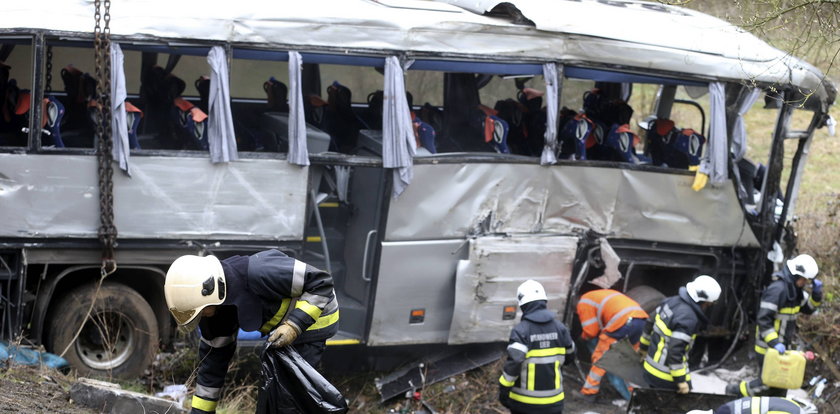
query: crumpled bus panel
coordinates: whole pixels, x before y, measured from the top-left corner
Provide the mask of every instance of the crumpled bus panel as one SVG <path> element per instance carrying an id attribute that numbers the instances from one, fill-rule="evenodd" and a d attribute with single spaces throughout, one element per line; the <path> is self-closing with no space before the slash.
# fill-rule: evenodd
<path id="1" fill-rule="evenodd" d="M 757 240 L 747 224 L 731 181 L 718 188 L 709 186 L 698 192 L 692 190 L 693 175 L 677 172 L 657 172 L 585 165 L 569 165 L 543 166 L 527 164 L 478 163 L 422 165 L 415 165 L 413 182 L 400 197 L 392 201 L 389 207 L 385 241 L 462 238 L 472 235 L 496 233 L 570 233 L 577 230 L 594 230 L 608 237 L 709 246 L 758 246 Z"/>
<path id="2" fill-rule="evenodd" d="M 114 173 L 114 215 L 119 238 L 172 239 L 301 240 L 303 233 L 308 169 L 288 164 L 284 159 L 245 159 L 229 163 L 212 164 L 206 157 L 138 157 L 132 157 L 131 178 L 116 169 Z M 99 198 L 96 157 L 75 155 L 0 154 L 0 231 L 0 237 L 65 237 L 96 238 L 99 225 Z"/>
<path id="3" fill-rule="evenodd" d="M 469 246 L 469 259 L 460 261 L 456 272 L 455 305 L 448 340 L 448 344 L 506 341 L 512 328 L 521 316 L 516 297 L 517 286 L 530 278 L 544 285 L 548 299 L 548 307 L 562 318 L 571 285 L 572 272 L 578 241 L 577 237 L 549 236 L 535 236 L 481 237 L 471 240 Z M 516 316 L 512 318 L 505 308 L 515 308 Z"/>

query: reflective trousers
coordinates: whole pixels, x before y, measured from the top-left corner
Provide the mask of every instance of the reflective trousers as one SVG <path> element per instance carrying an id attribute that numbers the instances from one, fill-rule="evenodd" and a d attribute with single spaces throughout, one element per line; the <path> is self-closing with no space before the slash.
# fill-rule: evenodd
<path id="1" fill-rule="evenodd" d="M 599 392 L 601 380 L 605 375 L 607 379 L 625 400 L 630 400 L 630 390 L 623 379 L 608 373 L 603 369 L 595 365 L 602 357 L 605 352 L 609 350 L 613 343 L 627 337 L 633 345 L 634 349 L 638 350 L 641 333 L 645 323 L 645 319 L 630 319 L 624 327 L 611 333 L 601 331 L 596 345 L 594 339 L 586 342 L 592 355 L 591 360 L 592 365 L 580 393 L 587 395 L 594 395 Z"/>

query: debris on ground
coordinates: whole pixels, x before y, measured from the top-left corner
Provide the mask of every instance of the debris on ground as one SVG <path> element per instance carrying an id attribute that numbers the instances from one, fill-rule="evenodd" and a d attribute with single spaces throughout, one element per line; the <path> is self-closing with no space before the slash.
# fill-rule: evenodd
<path id="1" fill-rule="evenodd" d="M 0 341 L 0 361 L 7 361 L 11 364 L 26 365 L 42 365 L 49 368 L 60 369 L 67 367 L 69 364 L 65 359 L 57 355 L 51 353 L 39 351 L 19 345 L 10 344 L 4 341 Z"/>
<path id="2" fill-rule="evenodd" d="M 155 397 L 146 394 L 125 390 L 118 384 L 86 378 L 80 378 L 71 386 L 70 395 L 73 401 L 79 404 L 103 413 L 142 414 L 155 412 L 176 414 L 187 412 L 177 402 L 167 399 Z"/>

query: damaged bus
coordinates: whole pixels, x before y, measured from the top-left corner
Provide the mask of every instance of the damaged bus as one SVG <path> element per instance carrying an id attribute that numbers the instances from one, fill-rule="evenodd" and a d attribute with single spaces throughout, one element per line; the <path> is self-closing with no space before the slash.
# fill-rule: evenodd
<path id="1" fill-rule="evenodd" d="M 712 315 L 705 343 L 727 342 L 742 328 L 773 268 L 797 243 L 790 226 L 813 132 L 827 124 L 836 91 L 819 70 L 718 19 L 690 10 L 645 1 L 547 1 L 316 0 L 275 6 L 262 1 L 213 4 L 151 0 L 116 2 L 96 13 L 90 0 L 40 0 L 6 7 L 0 18 L 0 96 L 4 97 L 0 129 L 0 337 L 37 344 L 68 359 L 80 371 L 129 377 L 141 374 L 159 350 L 171 347 L 177 331 L 164 302 L 162 285 L 169 263 L 182 254 L 212 254 L 223 257 L 275 248 L 332 272 L 340 305 L 340 333 L 327 345 L 394 346 L 505 342 L 518 313 L 514 293 L 521 280 L 536 279 L 547 288 L 550 307 L 571 322 L 574 301 L 582 292 L 601 286 L 627 292 L 648 308 L 698 274 L 715 274 L 725 290 Z M 766 111 L 776 120 L 770 137 L 744 128 L 747 111 Z M 94 46 L 95 13 L 106 17 L 97 29 L 101 42 Z M 97 162 L 98 150 L 108 156 L 112 145 L 113 164 Z"/>

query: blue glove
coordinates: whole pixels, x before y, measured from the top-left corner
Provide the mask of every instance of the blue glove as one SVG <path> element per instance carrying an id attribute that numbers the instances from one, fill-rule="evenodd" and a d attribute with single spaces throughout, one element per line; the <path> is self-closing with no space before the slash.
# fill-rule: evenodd
<path id="1" fill-rule="evenodd" d="M 823 282 L 815 278 L 812 282 L 812 293 L 815 295 L 820 295 L 822 294 Z"/>
<path id="2" fill-rule="evenodd" d="M 786 350 L 786 346 L 783 343 L 779 342 L 774 347 L 779 353 L 780 354 L 784 354 Z"/>

